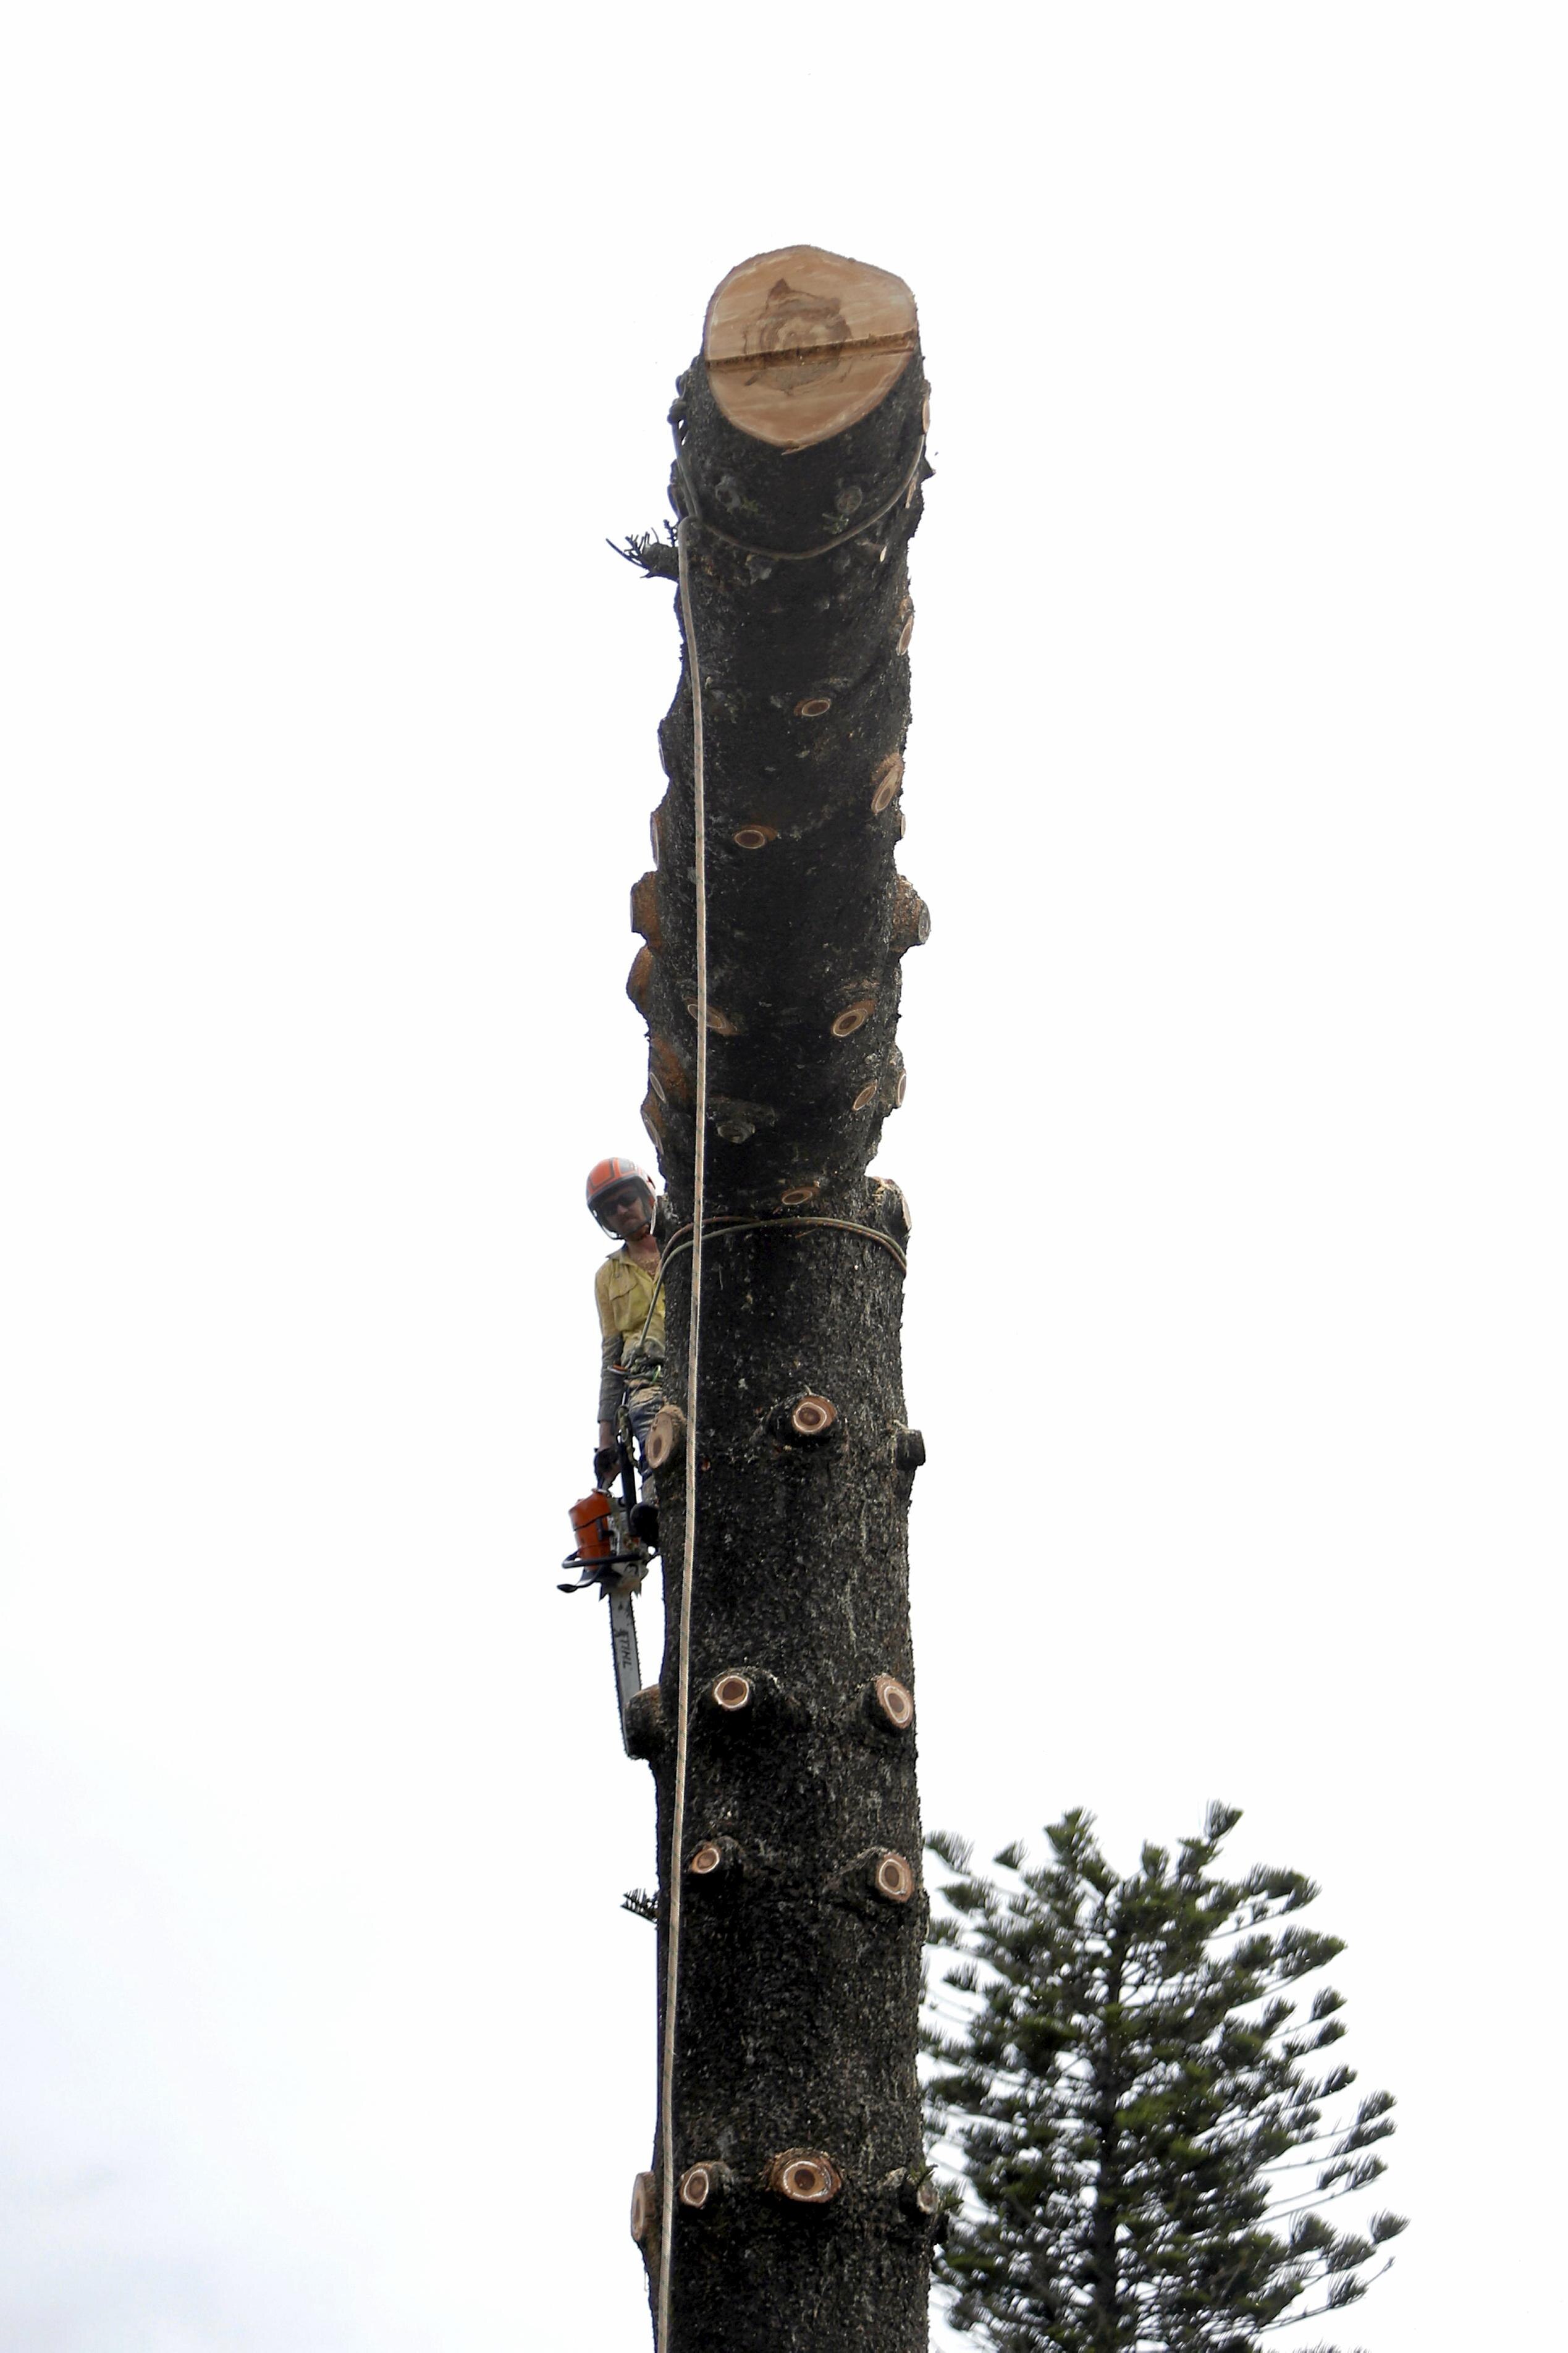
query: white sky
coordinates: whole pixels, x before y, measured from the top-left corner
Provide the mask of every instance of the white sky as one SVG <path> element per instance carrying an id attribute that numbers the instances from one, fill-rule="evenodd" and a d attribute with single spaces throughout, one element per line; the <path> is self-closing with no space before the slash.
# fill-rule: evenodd
<path id="1" fill-rule="evenodd" d="M 616 1748 L 603 1628 L 552 1585 L 591 1449 L 595 1363 L 583 1169 L 605 1150 L 641 1152 L 642 1029 L 621 993 L 678 646 L 669 604 L 603 546 L 663 516 L 668 403 L 718 277 L 750 251 L 810 238 L 902 271 L 921 304 L 938 471 L 913 558 L 918 630 L 903 863 L 935 917 L 905 976 L 910 1097 L 881 1156 L 914 1200 L 907 1387 L 930 1447 L 911 1529 L 925 1815 L 992 1846 L 1087 1801 L 1118 1859 L 1195 1825 L 1214 1794 L 1247 1808 L 1232 1850 L 1318 1875 L 1363 2079 L 1401 2097 L 1389 2192 L 1415 2225 L 1344 2341 L 1387 2353 L 1545 2341 L 1539 2263 L 1498 2263 L 1486 2217 L 1502 2194 L 1552 2212 L 1560 2053 L 1517 2006 L 1554 1949 L 1564 1247 L 1563 1067 L 1563 29 L 1552 7 L 1345 5 L 996 9 L 584 10 L 556 34 L 500 5 L 59 5 L 12 11 L 0 56 L 5 818 L 0 896 L 0 1402 L 4 1414 L 0 1932 L 5 2353 L 567 2353 L 645 2341 L 626 2202 L 652 2130 L 652 1935 L 617 1900 L 652 1875 L 649 1787 Z"/>

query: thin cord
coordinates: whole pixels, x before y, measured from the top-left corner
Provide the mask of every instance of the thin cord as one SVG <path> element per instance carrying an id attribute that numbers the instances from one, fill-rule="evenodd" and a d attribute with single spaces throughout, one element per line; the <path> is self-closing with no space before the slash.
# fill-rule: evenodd
<path id="1" fill-rule="evenodd" d="M 834 1216 L 815 1214 L 797 1217 L 767 1216 L 755 1218 L 721 1217 L 705 1221 L 704 1240 L 727 1233 L 759 1231 L 795 1233 L 823 1229 L 847 1233 L 869 1240 L 891 1255 L 902 1273 L 907 1273 L 908 1259 L 900 1245 L 879 1229 Z M 694 1231 L 689 1226 L 679 1229 L 667 1244 L 659 1265 L 659 1277 L 671 1260 L 692 1247 Z"/>
<path id="2" fill-rule="evenodd" d="M 682 518 L 678 530 L 679 599 L 692 704 L 697 987 L 697 1050 L 691 1271 L 688 1356 L 683 1558 L 678 1630 L 675 1747 L 668 1874 L 669 1889 L 660 2101 L 662 2151 L 659 2276 L 658 2296 L 658 2353 L 668 2353 L 674 2213 L 677 2184 L 673 2101 L 688 1744 L 690 1616 L 696 1533 L 700 1351 L 708 1073 L 708 993 L 704 746 L 700 670 L 692 612 L 689 561 L 689 520 Z"/>
<path id="3" fill-rule="evenodd" d="M 679 404 L 669 416 L 675 448 L 675 469 L 687 500 L 689 516 L 712 537 L 741 552 L 774 561 L 788 563 L 810 561 L 832 553 L 865 533 L 892 512 L 900 501 L 910 503 L 925 454 L 928 436 L 922 431 L 912 464 L 890 497 L 851 526 L 847 526 L 836 539 L 802 551 L 785 551 L 760 546 L 722 531 L 703 516 L 685 459 L 685 445 L 680 434 Z"/>
<path id="4" fill-rule="evenodd" d="M 900 1246 L 879 1229 L 827 1215 L 788 1217 L 771 1215 L 761 1218 L 723 1217 L 704 1220 L 704 1238 L 750 1231 L 797 1233 L 825 1228 L 855 1235 L 879 1245 L 893 1258 L 901 1273 L 907 1274 L 908 1260 Z M 663 1287 L 665 1271 L 671 1261 L 692 1248 L 695 1229 L 688 1225 L 678 1229 L 664 1247 L 656 1270 L 652 1296 L 637 1339 L 628 1356 L 634 1360 L 644 1346 Z M 626 1366 L 612 1368 L 624 1373 Z"/>

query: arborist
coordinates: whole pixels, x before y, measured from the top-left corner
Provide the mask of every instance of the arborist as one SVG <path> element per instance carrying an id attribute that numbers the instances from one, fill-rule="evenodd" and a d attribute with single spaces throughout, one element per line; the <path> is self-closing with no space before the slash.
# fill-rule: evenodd
<path id="1" fill-rule="evenodd" d="M 585 1182 L 587 1207 L 598 1223 L 620 1241 L 597 1270 L 594 1287 L 602 1338 L 597 1436 L 594 1463 L 595 1482 L 608 1484 L 617 1461 L 617 1426 L 623 1412 L 637 1447 L 641 1498 L 635 1511 L 633 1533 L 651 1543 L 656 1537 L 655 1487 L 646 1464 L 647 1434 L 662 1403 L 662 1378 L 665 1346 L 665 1302 L 658 1270 L 660 1252 L 655 1231 L 658 1208 L 652 1179 L 640 1166 L 626 1158 L 610 1157 L 595 1162 Z"/>

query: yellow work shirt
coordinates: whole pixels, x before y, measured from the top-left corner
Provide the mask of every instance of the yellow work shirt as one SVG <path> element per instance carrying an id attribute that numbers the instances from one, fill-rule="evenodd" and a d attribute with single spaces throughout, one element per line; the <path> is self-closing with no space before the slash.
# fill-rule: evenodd
<path id="1" fill-rule="evenodd" d="M 595 1274 L 595 1293 L 601 1331 L 601 1377 L 599 1413 L 600 1422 L 614 1421 L 619 1397 L 619 1384 L 611 1368 L 632 1364 L 632 1352 L 642 1350 L 635 1369 L 651 1368 L 662 1361 L 665 1339 L 665 1301 L 662 1286 L 655 1302 L 656 1269 L 639 1263 L 624 1245 L 606 1258 Z"/>

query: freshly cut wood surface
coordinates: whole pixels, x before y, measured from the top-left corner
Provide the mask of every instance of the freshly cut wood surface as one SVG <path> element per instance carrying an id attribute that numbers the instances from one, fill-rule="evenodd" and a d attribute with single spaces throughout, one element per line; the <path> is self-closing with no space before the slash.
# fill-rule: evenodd
<path id="1" fill-rule="evenodd" d="M 656 1472 L 668 1469 L 683 1450 L 686 1434 L 686 1419 L 679 1408 L 666 1402 L 655 1416 L 647 1439 L 647 1455 L 649 1468 Z"/>
<path id="2" fill-rule="evenodd" d="M 702 351 L 717 406 L 736 428 L 784 450 L 804 448 L 844 432 L 879 405 L 902 372 L 917 344 L 914 297 L 903 280 L 891 273 L 810 246 L 796 245 L 753 257 L 728 273 L 710 301 Z"/>
<path id="3" fill-rule="evenodd" d="M 658 2176 L 650 2169 L 637 2174 L 634 2183 L 630 2212 L 630 2231 L 633 2238 L 640 2246 L 647 2238 L 657 2213 L 658 2188 Z"/>

